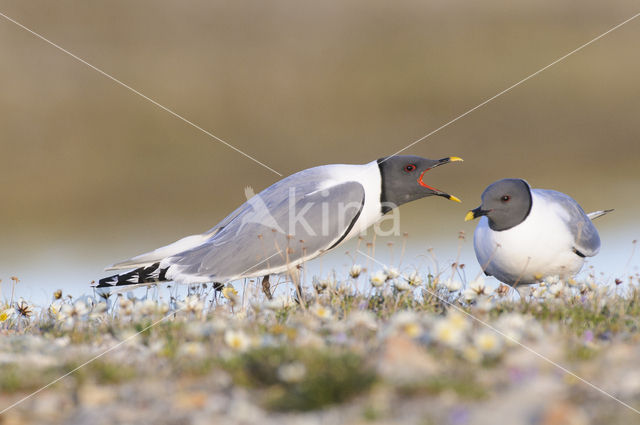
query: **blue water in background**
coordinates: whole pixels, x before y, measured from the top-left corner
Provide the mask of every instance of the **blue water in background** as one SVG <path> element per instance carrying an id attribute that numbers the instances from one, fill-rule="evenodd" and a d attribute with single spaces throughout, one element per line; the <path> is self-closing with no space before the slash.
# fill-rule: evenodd
<path id="1" fill-rule="evenodd" d="M 31 256 L 28 263 L 0 261 L 2 299 L 9 299 L 11 292 L 11 275 L 18 276 L 20 280 L 15 289 L 15 299 L 21 297 L 37 305 L 45 305 L 50 302 L 53 292 L 58 289 L 75 298 L 85 294 L 94 295 L 90 283 L 109 274 L 103 270 L 104 266 L 137 251 L 130 246 L 145 243 L 139 240 L 121 249 L 127 254 L 112 259 L 112 250 L 92 250 L 80 243 L 76 244 L 70 243 L 40 249 Z M 468 235 L 466 241 L 460 242 L 457 237 L 433 239 L 415 237 L 409 238 L 405 254 L 400 265 L 400 255 L 403 239 L 399 237 L 377 238 L 375 258 L 381 262 L 398 268 L 403 272 L 419 271 L 423 276 L 428 272 L 435 273 L 439 270 L 445 278 L 451 276 L 450 264 L 456 261 L 465 264 L 464 272 L 469 282 L 482 272 L 473 252 L 472 236 Z M 595 257 L 588 259 L 578 277 L 595 272 L 599 283 L 614 286 L 616 278 L 621 279 L 627 284 L 629 276 L 636 275 L 635 282 L 640 271 L 640 253 L 633 251 L 633 240 L 640 236 L 640 230 L 621 225 L 600 230 L 602 245 L 600 253 Z M 339 280 L 346 278 L 353 262 L 347 251 L 353 256 L 357 245 L 357 240 L 352 240 L 324 255 L 305 264 L 306 285 L 310 285 L 312 276 L 329 277 L 334 271 Z M 373 272 L 384 268 L 359 254 L 355 261 Z M 367 275 L 363 274 L 358 281 L 360 288 L 368 284 Z M 490 287 L 499 284 L 494 278 L 487 278 L 486 282 Z M 279 291 L 293 290 L 291 285 L 281 285 Z M 135 296 L 144 295 L 144 290 L 136 290 Z M 235 287 L 240 290 L 244 282 L 236 282 Z M 367 253 L 366 245 L 361 242 L 360 249 Z M 437 259 L 437 266 L 433 260 L 429 248 Z M 387 242 L 393 242 L 392 250 L 387 246 Z"/>

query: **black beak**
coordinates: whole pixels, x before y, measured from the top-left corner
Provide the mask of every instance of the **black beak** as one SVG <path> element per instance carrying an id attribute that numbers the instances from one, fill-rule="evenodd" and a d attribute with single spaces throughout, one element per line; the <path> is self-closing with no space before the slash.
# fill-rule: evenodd
<path id="1" fill-rule="evenodd" d="M 465 217 L 465 221 L 469 221 L 477 218 L 482 216 L 486 216 L 490 211 L 481 209 L 481 207 L 474 208 L 476 209 L 471 210 L 467 213 Z"/>

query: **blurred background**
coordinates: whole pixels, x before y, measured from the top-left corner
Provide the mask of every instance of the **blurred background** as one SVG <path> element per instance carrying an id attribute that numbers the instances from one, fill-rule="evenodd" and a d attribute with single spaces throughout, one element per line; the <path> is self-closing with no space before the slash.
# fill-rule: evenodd
<path id="1" fill-rule="evenodd" d="M 550 2 L 470 1 L 258 1 L 58 1 L 1 2 L 0 11 L 284 174 L 327 163 L 364 163 L 393 153 L 638 12 L 637 2 L 584 0 Z M 243 201 L 246 185 L 258 192 L 281 178 L 0 17 L 0 147 L 1 240 L 0 273 L 5 297 L 10 275 L 21 278 L 17 293 L 32 299 L 47 299 L 57 287 L 77 295 L 88 291 L 90 281 L 104 277 L 103 266 L 210 228 Z M 400 208 L 402 231 L 410 234 L 404 265 L 429 263 L 427 249 L 432 248 L 443 265 L 460 255 L 471 278 L 478 272 L 471 241 L 475 223 L 463 223 L 464 212 L 478 205 L 481 192 L 492 181 L 505 177 L 523 177 L 536 187 L 557 189 L 572 195 L 587 211 L 615 207 L 615 213 L 597 221 L 603 244 L 600 255 L 588 263 L 608 282 L 638 272 L 640 255 L 633 256 L 633 240 L 640 237 L 638 216 L 640 179 L 640 19 L 621 28 L 404 152 L 428 157 L 461 156 L 466 160 L 431 172 L 430 183 L 463 199 L 462 205 L 439 198 L 425 199 Z M 312 263 L 311 268 L 321 274 L 350 264 L 351 243 Z M 398 261 L 402 238 L 377 239 L 379 258 Z M 467 240 L 460 244 L 458 232 L 465 231 Z"/>

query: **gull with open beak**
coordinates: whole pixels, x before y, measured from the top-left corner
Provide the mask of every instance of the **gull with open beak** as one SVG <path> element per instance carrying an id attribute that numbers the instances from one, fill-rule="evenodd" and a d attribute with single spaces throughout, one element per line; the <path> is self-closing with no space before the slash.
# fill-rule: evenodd
<path id="1" fill-rule="evenodd" d="M 425 183 L 425 174 L 430 170 L 441 165 L 462 160 L 456 156 L 435 160 L 414 156 L 392 156 L 360 165 L 333 164 L 307 169 L 280 180 L 250 199 L 205 233 L 186 237 L 172 244 L 113 265 L 107 269 L 134 269 L 130 271 L 101 279 L 96 287 L 110 287 L 172 281 L 188 284 L 215 282 L 222 284 L 239 279 L 289 272 L 302 263 L 319 256 L 353 237 L 377 222 L 390 210 L 405 203 L 434 195 L 460 202 L 458 198 Z"/>

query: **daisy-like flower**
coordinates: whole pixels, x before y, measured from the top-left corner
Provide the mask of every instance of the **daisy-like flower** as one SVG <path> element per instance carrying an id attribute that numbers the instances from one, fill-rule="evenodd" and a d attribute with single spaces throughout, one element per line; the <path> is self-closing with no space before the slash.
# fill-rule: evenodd
<path id="1" fill-rule="evenodd" d="M 324 321 L 328 321 L 332 319 L 333 317 L 333 313 L 330 308 L 325 307 L 320 304 L 316 304 L 310 308 L 310 311 L 318 318 Z"/>
<path id="2" fill-rule="evenodd" d="M 473 342 L 475 347 L 484 355 L 489 356 L 493 356 L 497 355 L 501 352 L 503 344 L 503 339 L 495 332 L 487 329 L 479 331 L 474 337 Z"/>
<path id="3" fill-rule="evenodd" d="M 15 309 L 13 308 L 9 308 L 0 312 L 0 323 L 3 322 L 4 322 L 10 318 L 14 313 L 15 315 Z"/>
<path id="4" fill-rule="evenodd" d="M 147 299 L 141 302 L 135 304 L 135 309 L 136 313 L 142 316 L 148 316 L 153 314 L 156 310 L 157 306 L 156 302 L 150 299 Z M 100 304 L 105 304 L 104 302 Z"/>
<path id="5" fill-rule="evenodd" d="M 186 297 L 184 301 L 179 304 L 180 309 L 185 311 L 186 313 L 191 314 L 198 316 L 200 315 L 204 307 L 203 301 L 199 299 L 199 297 L 195 295 L 191 295 Z M 224 295 L 224 289 L 223 292 Z"/>
<path id="6" fill-rule="evenodd" d="M 334 287 L 335 285 L 333 281 L 329 279 L 320 279 L 314 278 L 313 281 L 313 286 L 317 293 L 319 294 L 325 291 L 326 289 Z"/>
<path id="7" fill-rule="evenodd" d="M 351 313 L 348 317 L 348 321 L 351 326 L 356 327 L 360 327 L 365 328 L 371 330 L 376 330 L 378 326 L 376 320 L 375 315 L 368 310 L 360 310 Z"/>
<path id="8" fill-rule="evenodd" d="M 415 287 L 420 286 L 423 282 L 422 278 L 420 276 L 417 272 L 412 272 L 412 273 L 404 277 L 409 285 Z"/>
<path id="9" fill-rule="evenodd" d="M 487 291 L 484 280 L 484 278 L 482 275 L 472 281 L 469 285 L 469 289 L 475 291 L 477 295 L 486 295 Z"/>
<path id="10" fill-rule="evenodd" d="M 237 303 L 238 299 L 238 293 L 232 285 L 228 284 L 222 291 L 222 295 L 226 298 L 233 304 Z"/>
<path id="11" fill-rule="evenodd" d="M 370 282 L 373 287 L 380 287 L 387 281 L 388 277 L 388 275 L 382 270 L 370 275 Z"/>
<path id="12" fill-rule="evenodd" d="M 16 305 L 15 310 L 22 318 L 24 318 L 28 319 L 32 316 L 33 312 L 33 309 L 25 300 L 21 299 L 20 300 Z"/>
<path id="13" fill-rule="evenodd" d="M 83 316 L 89 312 L 86 305 L 83 301 L 79 300 L 72 304 L 65 304 L 61 307 L 60 314 L 62 320 L 69 318 L 75 318 Z"/>
<path id="14" fill-rule="evenodd" d="M 390 268 L 385 268 L 385 274 L 387 275 L 387 279 L 395 279 L 399 277 L 400 275 L 399 271 L 396 268 L 392 267 Z"/>
<path id="15" fill-rule="evenodd" d="M 446 289 L 450 292 L 455 292 L 459 291 L 462 287 L 462 282 L 459 280 L 454 278 L 450 278 L 445 281 L 444 285 Z"/>
<path id="16" fill-rule="evenodd" d="M 407 291 L 411 289 L 411 286 L 407 280 L 403 279 L 397 279 L 395 280 L 394 281 L 394 285 L 395 289 L 399 292 L 402 292 Z"/>
<path id="17" fill-rule="evenodd" d="M 411 311 L 400 311 L 394 315 L 391 319 L 391 323 L 393 327 L 411 338 L 419 337 L 422 333 L 422 327 L 420 323 L 417 314 Z"/>
<path id="18" fill-rule="evenodd" d="M 59 320 L 61 312 L 62 307 L 60 303 L 53 303 L 48 307 L 47 311 L 50 316 L 55 320 Z"/>
<path id="19" fill-rule="evenodd" d="M 546 292 L 548 288 L 545 286 L 541 286 L 539 285 L 531 290 L 531 296 L 535 298 L 539 298 L 543 297 Z"/>
<path id="20" fill-rule="evenodd" d="M 461 348 L 466 338 L 466 334 L 463 328 L 459 327 L 458 325 L 447 318 L 443 318 L 436 322 L 433 329 L 433 335 L 435 340 L 447 346 L 454 348 Z"/>
<path id="21" fill-rule="evenodd" d="M 455 310 L 450 310 L 446 316 L 446 320 L 456 329 L 467 332 L 471 327 L 471 321 L 466 315 Z"/>
<path id="22" fill-rule="evenodd" d="M 244 351 L 248 349 L 250 345 L 250 338 L 242 331 L 228 330 L 225 332 L 224 339 L 225 343 L 231 348 L 238 351 Z"/>
<path id="23" fill-rule="evenodd" d="M 265 301 L 262 305 L 265 309 L 276 311 L 293 305 L 296 303 L 290 296 L 284 296 L 282 295 L 277 297 L 270 300 Z"/>
<path id="24" fill-rule="evenodd" d="M 565 287 L 563 282 L 559 281 L 556 281 L 558 282 L 549 285 L 547 294 L 551 297 L 556 298 L 560 298 L 564 295 Z"/>
<path id="25" fill-rule="evenodd" d="M 483 276 L 479 276 L 478 278 L 474 279 L 462 293 L 463 297 L 466 301 L 472 301 L 482 295 L 487 295 L 487 289 L 485 285 Z"/>
<path id="26" fill-rule="evenodd" d="M 353 264 L 349 272 L 349 275 L 353 278 L 355 279 L 359 277 L 362 272 L 362 268 L 360 265 L 356 264 Z"/>
<path id="27" fill-rule="evenodd" d="M 119 312 L 127 316 L 131 315 L 133 312 L 133 301 L 127 298 L 120 296 L 119 299 L 118 303 L 119 307 Z"/>

